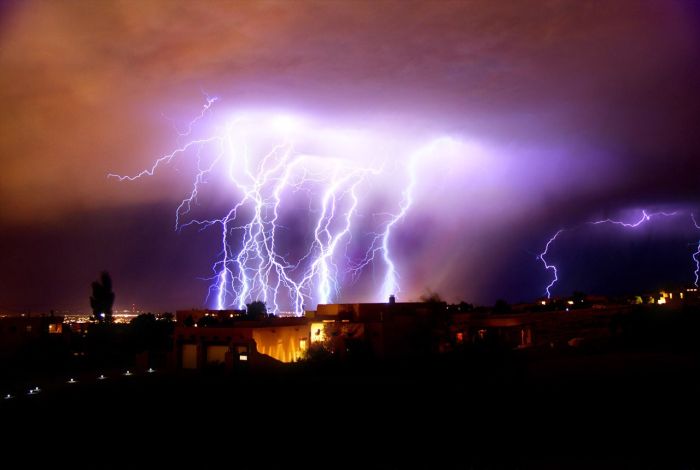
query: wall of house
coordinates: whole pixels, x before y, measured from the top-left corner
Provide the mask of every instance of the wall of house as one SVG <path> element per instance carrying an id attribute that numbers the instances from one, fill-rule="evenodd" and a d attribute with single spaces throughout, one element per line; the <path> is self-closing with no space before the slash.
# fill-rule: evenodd
<path id="1" fill-rule="evenodd" d="M 257 351 L 285 363 L 297 361 L 302 357 L 309 343 L 310 331 L 308 325 L 297 325 L 293 326 L 280 326 L 261 328 L 254 328 L 252 332 L 253 339 L 257 346 Z"/>

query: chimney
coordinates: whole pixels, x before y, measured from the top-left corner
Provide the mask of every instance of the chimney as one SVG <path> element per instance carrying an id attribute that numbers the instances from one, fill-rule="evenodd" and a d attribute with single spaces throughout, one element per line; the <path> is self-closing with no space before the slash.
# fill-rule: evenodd
<path id="1" fill-rule="evenodd" d="M 394 305 L 396 303 L 395 294 L 394 296 L 393 294 L 389 296 L 389 305 Z"/>

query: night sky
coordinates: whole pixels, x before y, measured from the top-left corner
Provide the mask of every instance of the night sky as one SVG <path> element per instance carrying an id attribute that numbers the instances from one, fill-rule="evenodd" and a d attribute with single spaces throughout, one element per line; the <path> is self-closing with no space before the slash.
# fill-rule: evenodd
<path id="1" fill-rule="evenodd" d="M 128 183 L 106 178 L 109 173 L 136 174 L 183 143 L 178 133 L 201 111 L 207 95 L 219 98 L 203 125 L 211 126 L 242 110 L 273 110 L 306 117 L 324 128 L 356 130 L 398 169 L 415 147 L 445 135 L 460 142 L 458 149 L 421 168 L 413 205 L 391 238 L 402 284 L 399 300 L 412 300 L 431 290 L 448 300 L 489 304 L 502 297 L 512 302 L 539 298 L 551 277 L 537 258 L 549 237 L 561 227 L 579 227 L 558 239 L 547 258 L 561 268 L 555 296 L 575 291 L 611 294 L 694 282 L 692 256 L 700 236 L 689 215 L 700 208 L 700 9 L 691 1 L 462 1 L 332 1 L 264 2 L 84 2 L 4 2 L 0 8 L 0 248 L 0 311 L 87 309 L 90 284 L 106 268 L 113 276 L 117 307 L 160 311 L 204 306 L 212 264 L 218 252 L 216 231 L 174 230 L 174 210 L 192 188 L 191 160 L 181 159 L 151 177 Z M 382 180 L 369 199 L 381 211 L 396 211 L 403 181 L 399 170 Z M 344 285 L 339 301 L 376 301 L 378 265 L 367 269 L 357 283 Z M 614 226 L 589 226 L 584 223 L 607 217 L 636 222 L 642 211 L 680 211 L 678 217 L 658 218 L 633 231 Z M 223 209 L 230 188 L 212 183 L 199 201 L 199 211 Z M 372 162 L 372 150 L 365 148 L 356 158 Z M 289 233 L 306 232 L 290 222 Z M 301 202 L 294 214 L 309 208 Z"/>

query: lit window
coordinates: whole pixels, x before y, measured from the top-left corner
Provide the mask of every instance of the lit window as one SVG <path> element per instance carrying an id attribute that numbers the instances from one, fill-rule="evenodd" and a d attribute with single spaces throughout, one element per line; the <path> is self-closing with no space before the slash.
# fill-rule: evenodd
<path id="1" fill-rule="evenodd" d="M 248 356 L 246 355 L 240 355 L 239 358 L 241 361 L 246 361 L 248 360 Z"/>
<path id="2" fill-rule="evenodd" d="M 313 343 L 326 341 L 327 338 L 325 330 L 325 327 L 323 323 L 312 323 L 311 326 L 312 335 L 311 342 Z"/>

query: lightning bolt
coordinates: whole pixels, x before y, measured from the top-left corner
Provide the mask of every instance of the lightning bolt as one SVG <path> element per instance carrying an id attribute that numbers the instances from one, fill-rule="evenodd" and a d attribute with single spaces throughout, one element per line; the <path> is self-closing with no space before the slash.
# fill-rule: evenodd
<path id="1" fill-rule="evenodd" d="M 681 211 L 665 212 L 655 212 L 649 213 L 643 209 L 641 216 L 636 222 L 626 222 L 609 218 L 588 222 L 585 225 L 595 225 L 610 224 L 620 226 L 626 228 L 636 228 L 643 224 L 652 220 L 652 219 L 660 216 L 667 217 L 678 215 Z M 547 241 L 544 251 L 536 258 L 542 261 L 546 270 L 552 270 L 554 277 L 544 290 L 548 299 L 551 298 L 551 290 L 558 281 L 558 272 L 556 266 L 548 263 L 544 257 L 548 252 L 551 245 L 563 231 L 575 229 L 579 227 L 575 227 L 570 229 L 560 229 Z M 698 279 L 698 272 L 700 272 L 700 263 L 696 255 L 700 254 L 700 243 L 697 251 L 693 257 L 696 261 L 698 268 L 696 272 L 696 283 Z M 696 223 L 696 228 L 700 228 Z M 694 217 L 693 222 L 695 223 Z"/>
<path id="2" fill-rule="evenodd" d="M 700 273 L 700 242 L 699 240 L 696 251 L 693 253 L 692 257 L 694 261 L 696 268 L 694 272 L 695 279 L 694 280 L 694 284 L 696 288 L 699 287 Z M 696 220 L 693 213 L 691 213 L 691 218 L 693 223 L 695 227 L 700 230 L 700 226 Z"/>
<path id="3" fill-rule="evenodd" d="M 541 260 L 544 265 L 546 270 L 552 270 L 554 276 L 551 282 L 546 286 L 545 291 L 547 298 L 550 299 L 551 297 L 551 293 L 550 289 L 555 285 L 558 280 L 558 272 L 556 266 L 552 264 L 548 264 L 545 258 L 548 252 L 551 245 L 557 238 L 560 234 L 567 229 L 560 229 L 550 238 L 546 244 L 543 252 L 539 255 L 537 259 Z"/>
<path id="4" fill-rule="evenodd" d="M 175 129 L 179 136 L 182 137 L 188 136 L 192 133 L 193 129 L 198 121 L 202 120 L 213 105 L 217 100 L 218 102 L 218 97 L 209 97 L 205 92 L 204 94 L 206 102 L 202 107 L 200 114 L 190 121 L 188 125 L 187 130 L 180 132 L 176 127 Z"/>
<path id="5" fill-rule="evenodd" d="M 434 155 L 438 146 L 453 143 L 452 138 L 444 137 L 432 141 L 430 144 L 419 149 L 411 155 L 407 167 L 408 183 L 402 191 L 402 196 L 399 206 L 399 210 L 395 213 L 381 213 L 373 215 L 387 217 L 384 228 L 381 232 L 375 234 L 362 260 L 353 266 L 350 273 L 356 278 L 363 269 L 374 261 L 379 255 L 385 266 L 385 272 L 380 291 L 380 299 L 388 299 L 390 295 L 398 294 L 401 290 L 399 283 L 400 276 L 391 255 L 390 242 L 393 230 L 404 218 L 413 204 L 414 197 L 413 195 L 417 180 L 416 172 L 419 164 L 427 157 Z"/>
<path id="6" fill-rule="evenodd" d="M 110 173 L 107 177 L 129 182 L 152 176 L 178 158 L 195 155 L 197 166 L 191 189 L 175 210 L 175 230 L 198 226 L 201 231 L 218 226 L 220 250 L 212 269 L 206 302 L 212 302 L 216 310 L 232 306 L 242 310 L 251 300 L 263 300 L 273 313 L 283 312 L 285 307 L 297 315 L 302 314 L 308 302 L 315 298 L 320 303 L 329 303 L 340 294 L 340 277 L 345 273 L 338 265 L 341 247 L 349 245 L 353 232 L 353 221 L 357 217 L 362 185 L 370 178 L 378 176 L 382 172 L 383 165 L 365 166 L 344 159 L 296 152 L 292 132 L 285 132 L 284 138 L 260 158 L 256 158 L 257 148 L 249 140 L 249 125 L 256 125 L 243 117 L 228 122 L 209 137 L 188 141 L 169 153 L 156 158 L 151 166 L 129 177 Z M 374 237 L 366 258 L 352 268 L 357 273 L 380 253 L 386 269 L 381 296 L 385 299 L 391 293 L 398 292 L 398 273 L 389 252 L 391 231 L 411 207 L 416 180 L 415 167 L 429 149 L 423 149 L 411 157 L 408 167 L 408 183 L 403 191 L 398 210 Z M 279 232 L 286 229 L 280 224 L 286 193 L 307 193 L 314 230 L 310 245 L 295 262 L 279 248 Z M 225 176 L 235 193 L 230 209 L 220 217 L 202 219 L 191 216 L 202 188 L 214 174 Z M 179 137 L 190 136 L 197 125 L 210 114 L 217 98 L 207 98 L 206 104 L 184 131 L 177 131 Z"/>
<path id="7" fill-rule="evenodd" d="M 588 224 L 595 225 L 605 224 L 607 223 L 617 225 L 628 228 L 635 228 L 646 222 L 650 221 L 654 217 L 661 216 L 668 217 L 677 215 L 679 211 L 669 212 L 657 212 L 649 214 L 643 209 L 641 217 L 638 221 L 631 223 L 624 223 L 626 222 L 610 219 L 606 219 L 590 222 Z"/>

